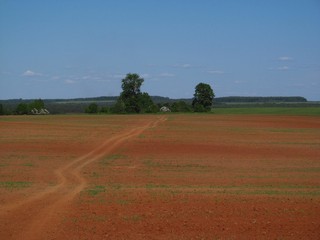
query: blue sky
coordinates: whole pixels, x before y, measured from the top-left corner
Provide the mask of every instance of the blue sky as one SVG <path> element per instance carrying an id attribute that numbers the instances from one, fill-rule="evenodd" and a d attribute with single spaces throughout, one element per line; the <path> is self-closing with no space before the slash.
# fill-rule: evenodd
<path id="1" fill-rule="evenodd" d="M 23 98 L 65 98 L 107 96 L 118 95 L 121 91 L 121 80 L 128 72 L 137 73 L 145 79 L 142 91 L 146 91 L 151 95 L 158 95 L 176 98 L 188 98 L 193 96 L 195 85 L 200 82 L 210 83 L 217 97 L 226 96 L 303 96 L 310 100 L 320 100 L 320 0 L 314 0 L 232 0 L 87 0 L 27 0 L 0 0 L 0 99 Z"/>

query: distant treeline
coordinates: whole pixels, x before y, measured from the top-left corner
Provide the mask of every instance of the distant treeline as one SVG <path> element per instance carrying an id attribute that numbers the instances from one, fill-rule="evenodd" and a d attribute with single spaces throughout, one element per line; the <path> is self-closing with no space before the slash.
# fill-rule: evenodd
<path id="1" fill-rule="evenodd" d="M 215 97 L 214 102 L 219 103 L 283 103 L 302 102 L 307 102 L 307 99 L 303 97 L 298 96 L 288 97 L 256 97 L 236 96 L 231 96 L 229 97 L 224 97 L 216 98 Z"/>
<path id="2" fill-rule="evenodd" d="M 319 103 L 308 102 L 306 98 L 297 96 L 298 97 L 252 97 L 232 96 L 230 97 L 226 97 L 214 98 L 213 108 L 245 107 L 253 107 L 257 106 L 262 107 L 283 107 L 288 106 L 292 107 L 311 106 L 319 106 Z M 89 106 L 93 103 L 97 105 L 101 112 L 110 113 L 110 109 L 114 106 L 118 98 L 117 96 L 110 96 L 106 97 L 83 98 L 65 99 L 44 99 L 43 101 L 46 108 L 53 114 L 80 113 L 85 113 Z M 191 105 L 193 98 L 175 99 L 159 96 L 151 96 L 151 98 L 158 107 L 165 106 L 169 107 L 174 112 L 187 112 L 192 111 Z M 17 106 L 22 103 L 30 105 L 36 99 L 12 99 L 10 100 L 0 100 L 0 115 L 7 114 L 17 114 Z"/>

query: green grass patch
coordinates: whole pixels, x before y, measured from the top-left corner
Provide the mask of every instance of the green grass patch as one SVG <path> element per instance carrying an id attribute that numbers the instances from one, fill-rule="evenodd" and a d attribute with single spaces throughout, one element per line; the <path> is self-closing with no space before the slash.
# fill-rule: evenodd
<path id="1" fill-rule="evenodd" d="M 204 170 L 208 171 L 210 168 L 209 166 L 197 164 L 177 164 L 161 163 L 150 160 L 146 160 L 143 162 L 146 167 L 153 168 L 161 168 L 173 171 L 185 171 Z"/>
<path id="2" fill-rule="evenodd" d="M 25 163 L 21 165 L 23 166 L 30 167 L 34 167 L 34 164 L 30 163 Z"/>
<path id="3" fill-rule="evenodd" d="M 105 186 L 97 185 L 95 186 L 91 187 L 93 188 L 87 189 L 87 191 L 88 195 L 93 196 L 95 196 L 101 193 L 106 191 L 106 187 Z"/>
<path id="4" fill-rule="evenodd" d="M 0 182 L 0 188 L 3 188 L 11 190 L 17 189 L 21 189 L 26 188 L 31 186 L 33 184 L 30 182 L 13 182 L 10 181 L 6 182 Z"/>

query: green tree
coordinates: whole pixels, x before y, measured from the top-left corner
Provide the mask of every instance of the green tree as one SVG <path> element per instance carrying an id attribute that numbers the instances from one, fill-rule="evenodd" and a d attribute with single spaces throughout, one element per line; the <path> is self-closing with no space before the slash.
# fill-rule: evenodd
<path id="1" fill-rule="evenodd" d="M 120 95 L 120 99 L 124 102 L 125 107 L 125 111 L 128 113 L 137 113 L 141 112 L 141 109 L 139 105 L 139 100 L 141 93 L 140 88 L 142 84 L 144 81 L 143 77 L 142 79 L 138 74 L 132 73 L 134 74 L 128 73 L 124 79 L 122 79 L 122 87 L 123 91 Z"/>
<path id="2" fill-rule="evenodd" d="M 115 105 L 111 107 L 111 112 L 114 113 L 118 114 L 122 114 L 126 113 L 126 107 L 124 101 L 119 97 Z"/>
<path id="3" fill-rule="evenodd" d="M 106 114 L 110 113 L 110 108 L 106 106 L 103 107 L 102 106 L 99 112 L 102 113 Z"/>
<path id="4" fill-rule="evenodd" d="M 0 115 L 4 115 L 4 109 L 2 104 L 0 104 Z"/>
<path id="5" fill-rule="evenodd" d="M 136 113 L 153 112 L 155 109 L 154 103 L 152 101 L 148 93 L 141 93 L 140 87 L 145 80 L 135 73 L 128 73 L 124 79 L 122 79 L 122 91 L 118 99 L 116 104 L 113 109 L 115 113 Z"/>
<path id="6" fill-rule="evenodd" d="M 192 107 L 189 105 L 184 101 L 180 100 L 180 101 L 175 102 L 172 104 L 171 104 L 170 108 L 172 112 L 190 112 L 192 111 Z"/>
<path id="7" fill-rule="evenodd" d="M 29 108 L 29 112 L 30 111 L 35 108 L 36 109 L 39 111 L 40 110 L 45 108 L 45 105 L 42 99 L 38 99 L 36 100 L 35 100 L 31 103 L 30 103 L 28 107 Z"/>
<path id="8" fill-rule="evenodd" d="M 208 84 L 203 83 L 199 83 L 195 88 L 194 98 L 192 104 L 195 112 L 201 112 L 210 111 L 213 101 L 214 96 L 215 96 L 213 91 L 210 85 Z"/>
<path id="9" fill-rule="evenodd" d="M 25 103 L 20 103 L 16 108 L 15 112 L 17 112 L 15 113 L 21 115 L 25 114 L 28 114 L 28 105 Z"/>
<path id="10" fill-rule="evenodd" d="M 158 111 L 158 107 L 154 104 L 151 98 L 148 93 L 144 92 L 145 93 L 140 94 L 138 98 L 138 104 L 140 108 L 140 112 L 145 113 L 154 113 Z"/>
<path id="11" fill-rule="evenodd" d="M 98 113 L 98 105 L 95 103 L 91 103 L 85 110 L 86 113 L 95 114 L 93 113 Z"/>

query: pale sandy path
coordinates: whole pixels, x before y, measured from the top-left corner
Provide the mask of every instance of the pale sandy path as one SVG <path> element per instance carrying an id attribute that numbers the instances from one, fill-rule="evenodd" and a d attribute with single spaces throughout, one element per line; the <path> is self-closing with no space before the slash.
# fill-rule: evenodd
<path id="1" fill-rule="evenodd" d="M 137 126 L 130 130 L 118 134 L 108 139 L 100 145 L 85 155 L 80 157 L 56 170 L 55 171 L 58 184 L 21 201 L 0 206 L 0 239 L 53 239 L 51 228 L 52 230 L 60 223 L 64 208 L 88 185 L 87 181 L 83 176 L 81 172 L 84 167 L 89 164 L 100 159 L 105 156 L 112 153 L 112 151 L 119 147 L 127 140 L 139 135 L 148 128 L 154 128 L 161 122 L 165 121 L 166 117 L 158 117 L 157 119 L 141 126 Z"/>

